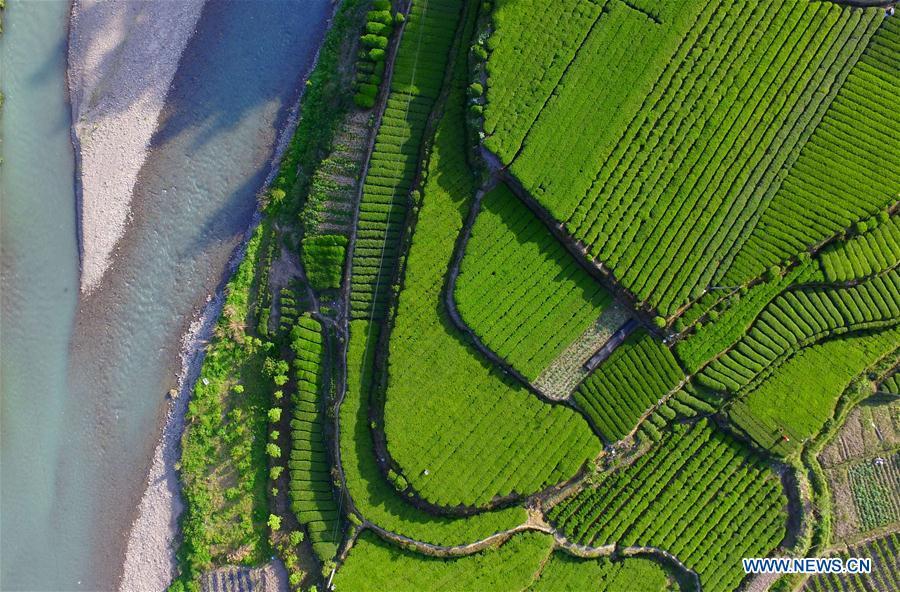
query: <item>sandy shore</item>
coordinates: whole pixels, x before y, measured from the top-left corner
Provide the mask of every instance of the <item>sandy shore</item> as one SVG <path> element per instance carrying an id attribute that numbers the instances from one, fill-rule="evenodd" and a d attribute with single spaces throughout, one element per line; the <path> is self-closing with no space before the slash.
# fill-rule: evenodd
<path id="1" fill-rule="evenodd" d="M 78 188 L 79 247 L 81 258 L 81 292 L 87 293 L 97 286 L 108 266 L 129 219 L 132 192 L 180 58 L 200 16 L 205 0 L 180 0 L 168 2 L 133 0 L 73 0 L 68 52 L 68 83 L 72 109 L 73 135 L 79 169 Z"/>
<path id="2" fill-rule="evenodd" d="M 182 364 L 176 396 L 169 404 L 166 423 L 160 441 L 155 450 L 145 492 L 138 507 L 138 515 L 129 534 L 120 590 L 127 592 L 163 591 L 167 588 L 176 573 L 176 564 L 174 544 L 178 528 L 178 519 L 183 508 L 176 465 L 180 458 L 180 439 L 184 428 L 185 416 L 191 392 L 200 372 L 204 351 L 203 346 L 210 338 L 224 300 L 222 293 L 210 298 L 199 319 L 194 321 L 182 341 Z"/>
<path id="3" fill-rule="evenodd" d="M 147 481 L 147 486 L 137 510 L 138 514 L 130 529 L 119 590 L 123 592 L 165 591 L 177 572 L 176 547 L 179 530 L 178 521 L 184 506 L 181 496 L 179 476 L 176 467 L 181 455 L 180 443 L 185 425 L 185 416 L 194 385 L 198 379 L 205 352 L 204 346 L 210 339 L 224 303 L 224 286 L 208 298 L 205 308 L 182 338 L 181 363 L 176 397 L 169 402 L 165 425 L 159 442 L 155 450 Z M 301 84 L 290 115 L 279 133 L 275 151 L 265 183 L 266 187 L 270 185 L 278 171 L 279 165 L 297 125 L 303 86 Z M 266 578 L 265 590 L 288 590 L 287 574 L 280 560 L 276 559 L 265 566 Z M 241 244 L 230 261 L 224 279 L 231 277 L 244 257 L 247 243 L 259 221 L 258 211 Z M 311 69 L 303 75 L 303 80 L 307 80 Z M 317 49 L 314 62 L 319 59 Z"/>

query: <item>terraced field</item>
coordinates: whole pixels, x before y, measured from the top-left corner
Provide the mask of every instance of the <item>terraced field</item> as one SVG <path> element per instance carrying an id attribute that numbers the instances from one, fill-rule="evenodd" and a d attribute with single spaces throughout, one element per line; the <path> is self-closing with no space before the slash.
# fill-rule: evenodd
<path id="1" fill-rule="evenodd" d="M 610 296 L 566 251 L 535 216 L 512 193 L 505 185 L 500 185 L 484 197 L 463 258 L 454 294 L 461 317 L 485 344 L 533 382 L 561 352 L 575 341 L 599 317 L 611 300 Z"/>
<path id="2" fill-rule="evenodd" d="M 420 158 L 425 127 L 441 88 L 456 27 L 463 4 L 463 0 L 428 0 L 413 2 L 398 51 L 387 101 L 369 161 L 359 208 L 356 239 L 353 252 L 353 269 L 351 298 L 353 318 L 380 320 L 384 318 L 393 275 L 397 269 L 398 243 L 409 205 L 409 194 Z"/>
<path id="3" fill-rule="evenodd" d="M 357 5 L 354 48 L 340 59 L 357 104 L 303 169 L 280 171 L 279 187 L 293 174 L 310 181 L 290 215 L 267 212 L 226 295 L 226 305 L 191 403 L 185 440 L 186 544 L 175 591 L 253 585 L 237 563 L 259 564 L 277 554 L 288 568 L 290 590 L 576 591 L 897 590 L 899 487 L 900 236 L 898 222 L 900 131 L 900 20 L 881 9 L 802 0 L 562 0 L 550 3 L 533 0 L 374 0 Z M 869 576 L 746 574 L 743 557 L 872 557 L 876 570 Z"/>
<path id="4" fill-rule="evenodd" d="M 445 273 L 451 262 L 457 238 L 475 194 L 475 181 L 466 164 L 462 83 L 451 94 L 436 135 L 413 238 L 405 268 L 404 287 L 400 295 L 388 349 L 387 389 L 385 395 L 384 428 L 391 456 L 412 488 L 429 501 L 444 506 L 484 506 L 496 497 L 531 493 L 575 475 L 585 462 L 597 454 L 601 445 L 584 420 L 568 407 L 546 404 L 486 362 L 479 352 L 466 344 L 459 330 L 451 323 L 442 293 Z"/>
<path id="5" fill-rule="evenodd" d="M 765 556 L 784 539 L 786 528 L 786 498 L 779 479 L 764 460 L 704 420 L 689 426 L 678 424 L 655 446 L 631 464 L 605 475 L 595 487 L 587 488 L 551 509 L 548 516 L 571 541 L 586 545 L 610 544 L 652 546 L 667 550 L 696 571 L 704 590 L 733 590 L 744 576 L 739 558 Z"/>
<path id="6" fill-rule="evenodd" d="M 684 376 L 675 359 L 669 350 L 644 331 L 634 334 L 613 352 L 611 356 L 592 374 L 582 384 L 574 395 L 575 400 L 588 415 L 607 440 L 614 441 L 628 433 L 637 423 L 639 418 L 650 408 L 674 390 Z"/>
<path id="7" fill-rule="evenodd" d="M 891 92 L 891 58 L 875 47 L 894 47 L 896 32 L 892 26 L 883 27 L 858 69 L 854 69 L 882 21 L 879 10 L 852 10 L 828 3 L 784 2 L 657 2 L 649 15 L 634 4 L 613 0 L 588 9 L 566 6 L 559 9 L 577 15 L 565 34 L 581 43 L 568 43 L 574 54 L 548 52 L 555 60 L 547 67 L 533 65 L 536 80 L 527 74 L 509 82 L 498 76 L 498 91 L 487 90 L 486 143 L 530 193 L 635 296 L 667 317 L 701 294 L 714 278 L 733 268 L 726 281 L 732 286 L 758 276 L 769 266 L 827 237 L 819 220 L 787 215 L 786 206 L 800 203 L 782 180 L 787 171 L 805 170 L 812 148 L 793 166 L 821 120 L 826 128 L 842 109 L 843 97 L 835 98 L 845 77 L 850 87 L 868 80 L 883 92 Z M 496 69 L 502 69 L 520 44 L 539 42 L 556 32 L 531 33 L 543 15 L 520 4 L 498 8 Z M 828 219 L 845 225 L 890 203 L 892 196 L 883 189 L 897 182 L 886 179 L 880 191 L 844 193 Z M 754 238 L 753 229 L 773 228 L 780 223 L 793 248 L 774 257 Z M 525 114 L 508 97 L 526 97 Z M 580 133 L 592 137 L 592 142 L 569 142 Z M 744 263 L 752 258 L 769 262 L 760 268 Z M 588 105 L 601 105 L 586 120 L 583 116 Z M 875 172 L 859 156 L 859 171 Z M 495 119 L 514 123 L 491 127 Z M 877 73 L 864 74 L 870 62 Z"/>
<path id="8" fill-rule="evenodd" d="M 854 557 L 872 558 L 872 572 L 868 574 L 824 574 L 812 576 L 808 579 L 803 589 L 809 592 L 849 592 L 854 591 L 877 592 L 886 592 L 900 588 L 900 567 L 896 559 L 900 553 L 900 535 L 893 533 L 852 547 L 838 556 L 843 558 Z"/>

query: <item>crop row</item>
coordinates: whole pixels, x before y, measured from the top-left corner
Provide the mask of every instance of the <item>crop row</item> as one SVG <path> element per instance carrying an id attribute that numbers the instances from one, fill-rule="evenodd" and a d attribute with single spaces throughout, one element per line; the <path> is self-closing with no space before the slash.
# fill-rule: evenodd
<path id="1" fill-rule="evenodd" d="M 620 145 L 602 169 L 570 222 L 572 229 L 633 293 L 668 314 L 695 296 L 708 284 L 721 258 L 746 236 L 771 184 L 776 181 L 786 159 L 792 155 L 827 104 L 827 90 L 859 52 L 877 23 L 876 11 L 864 13 L 829 5 L 786 1 L 776 6 L 753 2 L 739 19 L 730 16 L 714 17 L 701 38 L 679 64 L 662 77 L 668 85 L 633 122 Z"/>
<path id="2" fill-rule="evenodd" d="M 850 557 L 867 558 L 872 559 L 872 574 L 820 574 L 809 577 L 804 587 L 805 592 L 889 592 L 900 590 L 900 541 L 900 533 L 890 533 L 876 539 L 856 545 L 839 556 L 845 560 Z"/>
<path id="3" fill-rule="evenodd" d="M 850 73 L 824 118 L 808 142 L 745 244 L 724 276 L 726 283 L 757 275 L 770 266 L 849 227 L 854 221 L 871 216 L 896 200 L 897 189 L 900 185 L 900 169 L 883 166 L 884 155 L 900 153 L 900 123 L 893 110 L 900 81 L 898 58 L 900 54 L 900 24 L 894 19 L 883 19 L 881 26 L 873 36 L 863 55 Z M 834 174 L 837 166 L 841 174 Z"/>
<path id="4" fill-rule="evenodd" d="M 677 4 L 678 8 L 667 23 L 660 25 L 620 1 L 607 2 L 601 15 L 593 25 L 532 125 L 529 121 L 526 136 L 509 169 L 532 195 L 558 220 L 566 221 L 576 208 L 578 201 L 590 188 L 599 167 L 610 155 L 629 119 L 640 110 L 645 96 L 678 47 L 684 34 L 699 30 L 695 22 L 707 3 L 696 0 L 667 0 L 664 4 Z M 528 92 L 527 86 L 520 86 L 516 92 Z M 590 141 L 576 141 L 580 138 L 590 138 Z"/>
<path id="5" fill-rule="evenodd" d="M 850 288 L 827 288 L 787 291 L 771 302 L 758 317 L 750 331 L 728 352 L 704 368 L 698 378 L 702 384 L 718 390 L 736 392 L 755 380 L 779 361 L 799 349 L 829 335 L 844 333 L 848 331 L 888 326 L 900 323 L 900 273 L 894 270 Z"/>
<path id="6" fill-rule="evenodd" d="M 610 441 L 618 440 L 631 430 L 645 411 L 657 402 L 678 384 L 684 375 L 670 351 L 644 330 L 633 334 L 612 353 L 584 382 L 574 394 L 575 401 L 588 415 L 602 434 Z"/>
<path id="7" fill-rule="evenodd" d="M 895 373 L 882 381 L 879 387 L 879 391 L 900 395 L 900 372 L 895 372 Z"/>
<path id="8" fill-rule="evenodd" d="M 894 328 L 868 334 L 837 337 L 804 349 L 775 369 L 765 381 L 733 403 L 728 412 L 729 418 L 761 447 L 783 455 L 788 455 L 799 449 L 805 440 L 819 432 L 832 415 L 839 397 L 852 380 L 874 363 L 895 349 L 900 341 L 900 330 Z"/>
<path id="9" fill-rule="evenodd" d="M 334 558 L 342 532 L 341 523 L 342 519 L 336 506 L 329 460 L 322 429 L 323 419 L 319 403 L 322 390 L 322 363 L 323 350 L 322 329 L 319 323 L 307 314 L 300 316 L 291 331 L 291 349 L 294 355 L 293 372 L 297 391 L 291 396 L 291 449 L 288 462 L 289 478 L 289 496 L 292 510 L 300 523 L 306 526 L 315 552 L 323 562 Z"/>
<path id="10" fill-rule="evenodd" d="M 485 196 L 467 245 L 455 291 L 455 298 L 461 317 L 489 348 L 505 359 L 530 380 L 534 380 L 561 352 L 581 335 L 600 315 L 611 299 L 602 286 L 593 280 L 533 214 L 505 185 L 502 184 Z"/>
<path id="11" fill-rule="evenodd" d="M 488 40 L 490 55 L 487 65 L 488 80 L 484 130 L 487 135 L 485 145 L 508 164 L 519 149 L 526 134 L 563 75 L 606 4 L 606 0 L 587 2 L 579 0 L 562 0 L 551 3 L 540 0 L 520 0 L 513 2 L 499 2 L 491 15 L 493 31 Z"/>
<path id="12" fill-rule="evenodd" d="M 395 59 L 390 92 L 371 156 L 360 203 L 357 236 L 360 244 L 354 247 L 351 283 L 351 317 L 380 320 L 384 317 L 393 274 L 397 265 L 397 247 L 406 217 L 411 186 L 420 157 L 424 131 L 445 74 L 450 50 L 463 4 L 462 0 L 414 0 Z"/>
<path id="13" fill-rule="evenodd" d="M 389 590 L 393 592 L 452 592 L 465 591 L 520 592 L 526 589 L 552 550 L 553 538 L 543 533 L 525 532 L 516 535 L 496 549 L 490 548 L 475 554 L 453 558 L 432 557 L 396 547 L 378 538 L 370 532 L 364 532 L 354 545 L 334 580 L 336 590 Z"/>
<path id="14" fill-rule="evenodd" d="M 900 521 L 900 464 L 900 453 L 894 453 L 879 463 L 869 460 L 851 467 L 848 471 L 851 489 L 858 516 L 863 530 L 869 530 Z"/>
<path id="15" fill-rule="evenodd" d="M 535 581 L 526 592 L 551 592 L 589 590 L 597 592 L 633 592 L 637 590 L 644 592 L 659 592 L 676 589 L 670 582 L 666 573 L 660 565 L 652 560 L 636 557 L 628 557 L 615 560 L 605 557 L 589 560 L 577 558 L 563 551 L 555 551 L 540 571 Z"/>
<path id="16" fill-rule="evenodd" d="M 467 517 L 451 517 L 429 514 L 409 504 L 385 478 L 379 466 L 370 429 L 368 411 L 375 350 L 379 329 L 365 320 L 351 321 L 347 360 L 347 391 L 340 409 L 341 432 L 340 439 L 341 459 L 348 491 L 357 510 L 371 522 L 390 531 L 427 543 L 449 546 L 460 545 L 485 538 L 495 533 L 513 528 L 525 522 L 527 516 L 523 507 L 512 507 L 501 510 L 481 513 Z"/>
<path id="17" fill-rule="evenodd" d="M 839 244 L 836 248 L 825 250 L 820 257 L 822 268 L 827 281 L 845 281 L 864 278 L 891 268 L 900 263 L 900 216 L 885 216 L 887 220 L 873 219 L 879 222 L 877 226 Z"/>
<path id="18" fill-rule="evenodd" d="M 690 384 L 686 384 L 683 388 L 679 390 L 663 404 L 656 408 L 640 425 L 636 433 L 639 439 L 656 442 L 662 438 L 663 431 L 667 425 L 679 420 L 701 416 L 708 416 L 714 414 L 721 401 L 713 399 L 714 395 L 706 394 L 696 389 Z"/>
<path id="19" fill-rule="evenodd" d="M 779 481 L 761 459 L 704 420 L 691 425 L 677 424 L 659 443 L 629 466 L 615 470 L 595 487 L 585 490 L 551 509 L 548 516 L 570 540 L 584 544 L 650 545 L 669 551 L 697 573 L 704 590 L 734 590 L 743 577 L 739 558 L 766 556 L 784 538 L 786 522 L 786 500 Z"/>
<path id="20" fill-rule="evenodd" d="M 481 506 L 500 495 L 527 494 L 574 475 L 586 460 L 599 452 L 600 444 L 585 421 L 572 408 L 546 404 L 488 364 L 450 321 L 443 294 L 445 276 L 453 257 L 456 241 L 475 193 L 475 179 L 466 162 L 465 105 L 466 68 L 463 60 L 458 60 L 444 114 L 438 126 L 408 257 L 394 325 L 388 344 L 388 372 L 384 420 L 389 452 L 412 488 L 430 502 L 446 506 Z"/>
<path id="21" fill-rule="evenodd" d="M 726 307 L 709 318 L 708 322 L 693 325 L 693 331 L 675 345 L 675 353 L 690 372 L 696 372 L 708 361 L 740 340 L 752 324 L 754 320 L 773 299 L 788 287 L 795 284 L 801 285 L 820 278 L 818 262 L 808 259 L 799 265 L 792 268 L 782 275 L 780 273 L 748 288 L 743 288 L 730 296 Z"/>

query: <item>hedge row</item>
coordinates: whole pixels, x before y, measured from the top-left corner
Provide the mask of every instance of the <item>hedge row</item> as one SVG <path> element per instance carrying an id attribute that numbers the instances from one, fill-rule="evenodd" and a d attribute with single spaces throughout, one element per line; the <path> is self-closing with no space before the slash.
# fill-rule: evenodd
<path id="1" fill-rule="evenodd" d="M 582 544 L 651 545 L 668 551 L 697 573 L 703 590 L 728 591 L 735 590 L 745 575 L 740 562 L 742 557 L 765 557 L 780 543 L 786 532 L 786 498 L 778 478 L 758 456 L 704 420 L 689 426 L 679 423 L 654 447 L 631 464 L 606 475 L 597 486 L 585 489 L 551 509 L 547 515 L 571 541 Z"/>
<path id="2" fill-rule="evenodd" d="M 461 317 L 487 346 L 506 360 L 530 380 L 535 380 L 555 358 L 597 320 L 603 310 L 611 301 L 611 297 L 601 285 L 594 281 L 536 217 L 504 184 L 485 195 L 463 258 L 454 295 Z"/>

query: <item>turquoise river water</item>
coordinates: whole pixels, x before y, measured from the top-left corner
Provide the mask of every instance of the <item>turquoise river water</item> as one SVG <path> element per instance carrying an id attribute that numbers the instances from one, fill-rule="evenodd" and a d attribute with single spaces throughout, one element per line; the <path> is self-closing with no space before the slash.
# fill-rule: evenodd
<path id="1" fill-rule="evenodd" d="M 271 169 L 277 139 L 288 120 L 303 78 L 312 65 L 333 5 L 330 0 L 208 2 L 180 63 L 149 156 L 139 174 L 133 202 L 134 217 L 103 285 L 86 298 L 79 298 L 73 156 L 65 81 L 68 5 L 67 1 L 7 1 L 0 44 L 0 87 L 6 96 L 0 121 L 0 260 L 2 264 L 0 345 L 0 589 L 69 590 L 113 589 L 119 576 L 128 528 L 133 521 L 163 418 L 166 392 L 175 385 L 183 333 L 205 304 L 207 296 L 222 285 L 223 275 L 252 218 L 257 194 Z"/>

